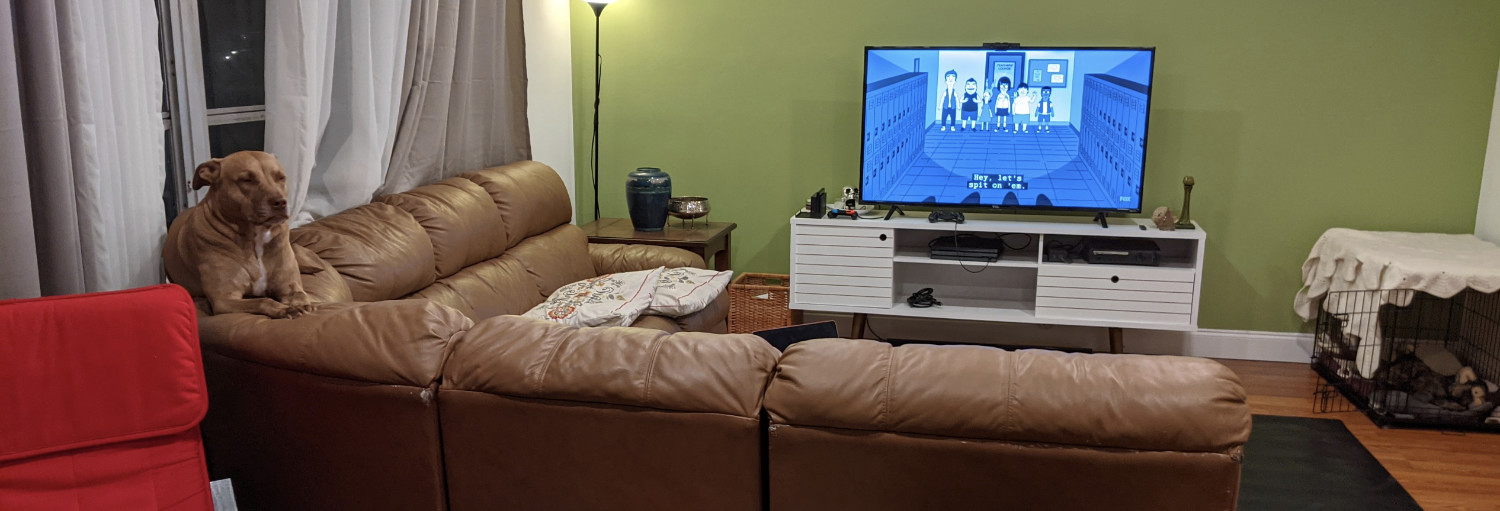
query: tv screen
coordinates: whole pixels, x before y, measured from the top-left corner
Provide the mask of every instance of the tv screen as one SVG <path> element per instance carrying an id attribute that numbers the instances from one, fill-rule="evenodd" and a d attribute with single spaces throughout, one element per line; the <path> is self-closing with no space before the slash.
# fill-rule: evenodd
<path id="1" fill-rule="evenodd" d="M 869 48 L 866 53 L 860 202 L 962 208 L 998 208 L 1140 212 L 1154 48 Z"/>

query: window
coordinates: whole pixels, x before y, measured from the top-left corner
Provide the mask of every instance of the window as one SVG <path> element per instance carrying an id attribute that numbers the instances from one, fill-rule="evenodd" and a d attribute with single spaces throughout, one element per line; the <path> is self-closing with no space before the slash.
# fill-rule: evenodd
<path id="1" fill-rule="evenodd" d="M 201 193 L 191 189 L 192 171 L 197 163 L 238 151 L 264 149 L 265 112 L 264 52 L 265 42 L 265 0 L 156 0 L 161 24 L 161 50 L 166 92 L 163 99 L 164 141 L 168 149 L 168 178 L 164 193 L 164 204 L 169 222 L 182 209 L 189 207 L 201 199 Z"/>

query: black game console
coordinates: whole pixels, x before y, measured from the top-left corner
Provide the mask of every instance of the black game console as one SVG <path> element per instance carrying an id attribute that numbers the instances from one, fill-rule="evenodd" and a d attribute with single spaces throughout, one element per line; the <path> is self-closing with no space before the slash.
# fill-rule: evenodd
<path id="1" fill-rule="evenodd" d="M 798 218 L 822 218 L 825 214 L 826 204 L 827 198 L 826 189 L 820 189 L 808 199 L 805 207 L 806 211 L 800 212 L 795 215 Z"/>
<path id="2" fill-rule="evenodd" d="M 977 236 L 972 234 L 961 234 L 957 235 L 940 237 L 933 240 L 928 244 L 930 252 L 929 257 L 933 259 L 986 262 L 994 262 L 998 260 L 1006 247 L 1001 239 Z"/>
<path id="3" fill-rule="evenodd" d="M 959 211 L 936 210 L 938 211 L 932 211 L 929 215 L 929 223 L 946 222 L 952 222 L 960 224 L 965 223 L 965 218 L 963 213 Z"/>
<path id="4" fill-rule="evenodd" d="M 1161 252 L 1157 243 L 1151 240 L 1135 238 L 1090 238 L 1083 242 L 1082 256 L 1085 261 L 1091 264 L 1136 265 L 1143 266 L 1160 266 Z"/>

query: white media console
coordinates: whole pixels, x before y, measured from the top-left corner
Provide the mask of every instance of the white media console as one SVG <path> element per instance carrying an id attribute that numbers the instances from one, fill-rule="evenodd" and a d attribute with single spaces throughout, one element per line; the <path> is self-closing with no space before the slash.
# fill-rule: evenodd
<path id="1" fill-rule="evenodd" d="M 1113 218 L 1106 229 L 1081 217 L 1055 217 L 1042 220 L 1027 216 L 970 214 L 967 223 L 930 223 L 924 215 L 884 219 L 791 219 L 791 310 L 853 313 L 855 337 L 863 337 L 868 314 L 879 315 L 981 321 L 1089 326 L 1110 328 L 1111 351 L 1120 352 L 1124 328 L 1191 331 L 1196 330 L 1206 234 L 1202 229 L 1159 231 L 1149 219 Z M 1160 266 L 1090 264 L 1077 257 L 1070 262 L 1047 261 L 1043 248 L 1054 242 L 1070 246 L 1091 237 L 1146 238 L 1156 242 L 1163 252 Z M 930 259 L 928 242 L 954 233 L 1003 234 L 1011 246 L 1022 246 L 1028 234 L 1032 241 L 1021 250 L 1006 250 L 999 261 L 991 263 Z M 932 288 L 941 306 L 910 308 L 905 299 L 922 288 Z"/>

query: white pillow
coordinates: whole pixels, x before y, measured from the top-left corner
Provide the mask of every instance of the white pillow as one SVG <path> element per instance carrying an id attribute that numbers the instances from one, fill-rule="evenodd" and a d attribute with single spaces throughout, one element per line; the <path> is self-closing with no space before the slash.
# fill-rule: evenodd
<path id="1" fill-rule="evenodd" d="M 603 275 L 564 286 L 555 291 L 547 300 L 528 311 L 523 316 L 565 324 L 577 327 L 604 326 L 628 326 L 651 305 L 656 287 L 663 268 L 651 270 Z"/>
<path id="2" fill-rule="evenodd" d="M 664 270 L 659 278 L 655 294 L 650 307 L 646 310 L 646 314 L 674 317 L 685 316 L 702 310 L 724 291 L 731 280 L 733 271 L 717 271 L 687 267 Z"/>

